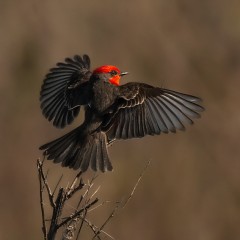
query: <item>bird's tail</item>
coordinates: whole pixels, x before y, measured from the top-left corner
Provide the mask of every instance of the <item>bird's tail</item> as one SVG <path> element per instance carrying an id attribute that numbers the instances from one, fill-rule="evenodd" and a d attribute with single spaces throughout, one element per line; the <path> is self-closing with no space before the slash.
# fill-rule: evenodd
<path id="1" fill-rule="evenodd" d="M 100 170 L 103 172 L 112 170 L 112 166 L 108 156 L 107 147 L 106 135 L 102 132 L 96 132 L 87 135 L 82 133 L 81 126 L 63 136 L 40 147 L 40 150 L 44 150 L 44 154 L 48 160 L 53 160 L 55 164 L 61 162 L 62 166 L 71 168 L 75 169 L 79 169 L 83 172 L 87 170 L 89 166 L 95 171 Z"/>

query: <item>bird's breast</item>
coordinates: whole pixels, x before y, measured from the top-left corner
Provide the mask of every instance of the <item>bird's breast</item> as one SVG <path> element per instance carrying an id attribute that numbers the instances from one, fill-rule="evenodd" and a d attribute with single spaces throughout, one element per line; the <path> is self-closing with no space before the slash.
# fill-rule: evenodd
<path id="1" fill-rule="evenodd" d="M 93 108 L 97 113 L 101 115 L 102 114 L 115 102 L 118 95 L 118 87 L 111 84 L 107 82 L 103 81 L 99 81 L 94 84 L 92 89 L 93 89 L 92 95 L 91 108 Z"/>

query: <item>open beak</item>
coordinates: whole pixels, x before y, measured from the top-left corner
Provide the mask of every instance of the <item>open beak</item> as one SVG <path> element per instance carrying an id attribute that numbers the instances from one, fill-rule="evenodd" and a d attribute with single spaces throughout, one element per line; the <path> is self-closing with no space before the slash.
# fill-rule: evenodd
<path id="1" fill-rule="evenodd" d="M 123 76 L 128 74 L 128 72 L 121 72 L 119 75 L 119 76 Z"/>

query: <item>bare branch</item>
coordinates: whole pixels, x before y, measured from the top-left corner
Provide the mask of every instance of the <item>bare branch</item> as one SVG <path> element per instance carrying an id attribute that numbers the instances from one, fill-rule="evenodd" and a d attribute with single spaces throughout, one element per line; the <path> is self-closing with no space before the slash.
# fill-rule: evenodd
<path id="1" fill-rule="evenodd" d="M 43 188 L 41 176 L 41 170 L 40 170 L 42 167 L 42 163 L 39 158 L 37 161 L 38 175 L 39 179 L 40 195 L 40 204 L 41 208 L 42 222 L 42 229 L 44 237 L 44 240 L 47 240 L 47 232 L 45 220 L 44 204 L 43 199 Z"/>
<path id="2" fill-rule="evenodd" d="M 95 230 L 99 228 L 93 224 L 88 220 L 86 218 L 82 218 L 83 221 L 86 222 L 89 227 L 90 227 L 94 234 L 97 234 L 97 230 Z M 100 238 L 101 237 L 97 236 L 98 240 L 100 240 Z M 108 235 L 107 233 L 106 235 Z"/>
<path id="3" fill-rule="evenodd" d="M 83 208 L 79 210 L 71 216 L 69 217 L 59 224 L 58 224 L 57 228 L 59 228 L 64 225 L 66 224 L 71 220 L 79 216 L 84 210 L 88 209 L 99 201 L 99 200 L 97 197 L 95 200 L 91 202 Z"/>
<path id="4" fill-rule="evenodd" d="M 88 213 L 89 212 L 93 211 L 102 206 L 106 204 L 106 203 L 110 203 L 112 201 L 103 201 L 103 202 L 94 207 L 90 209 L 89 209 Z"/>
<path id="5" fill-rule="evenodd" d="M 85 185 L 81 182 L 83 181 L 81 179 L 80 182 L 77 188 L 79 189 L 76 190 L 75 186 L 78 180 L 82 174 L 81 170 L 76 176 L 73 181 L 69 188 L 68 189 L 67 193 L 66 194 L 67 198 L 70 198 L 74 193 L 75 192 L 83 187 Z"/>
<path id="6" fill-rule="evenodd" d="M 80 233 L 82 229 L 84 221 L 84 220 L 86 217 L 88 211 L 86 210 L 85 210 L 82 217 L 80 216 L 82 221 L 81 222 L 80 227 L 79 227 L 76 239 L 78 239 L 80 235 Z"/>
<path id="7" fill-rule="evenodd" d="M 140 175 L 138 179 L 126 201 L 116 202 L 115 208 L 113 209 L 111 213 L 104 222 L 100 228 L 91 223 L 87 218 L 88 213 L 111 201 L 105 201 L 97 205 L 98 198 L 93 199 L 99 191 L 100 187 L 99 185 L 93 192 L 92 189 L 97 175 L 94 175 L 91 180 L 89 180 L 87 184 L 84 184 L 82 177 L 83 172 L 79 172 L 73 180 L 69 187 L 62 187 L 58 188 L 63 177 L 62 174 L 55 186 L 53 194 L 47 180 L 48 176 L 48 171 L 46 176 L 43 171 L 43 162 L 38 159 L 37 164 L 39 181 L 40 191 L 40 202 L 42 218 L 42 229 L 44 237 L 44 240 L 51 240 L 55 239 L 58 229 L 66 225 L 64 228 L 63 239 L 78 239 L 85 223 L 92 231 L 94 235 L 92 239 L 96 239 L 101 240 L 100 234 L 103 234 L 109 238 L 113 240 L 115 239 L 112 236 L 103 230 L 110 221 L 117 213 L 121 209 L 125 208 L 133 196 L 144 174 L 150 163 L 148 163 Z M 84 188 L 84 192 L 79 196 L 79 200 L 75 209 L 74 207 L 74 212 L 69 216 L 62 218 L 62 211 L 65 206 L 71 206 L 68 201 L 70 199 L 78 192 Z M 48 232 L 46 225 L 45 213 L 44 209 L 43 192 L 46 190 L 50 204 L 52 208 L 52 213 L 50 226 Z M 55 192 L 57 192 L 57 196 L 55 202 Z M 76 237 L 75 234 L 76 230 L 77 232 Z"/>
<path id="8" fill-rule="evenodd" d="M 58 226 L 58 220 L 61 215 L 62 211 L 66 198 L 65 196 L 66 196 L 65 190 L 62 188 L 60 188 L 55 204 L 55 207 L 53 207 L 53 210 L 51 223 L 48 235 L 48 238 L 49 240 L 54 239 L 57 232 Z"/>
<path id="9" fill-rule="evenodd" d="M 54 196 L 57 189 L 63 177 L 63 174 L 62 174 L 57 183 L 55 187 L 53 192 L 53 196 Z"/>
<path id="10" fill-rule="evenodd" d="M 88 187 L 86 191 L 78 203 L 77 208 L 78 209 L 83 199 L 86 198 L 85 204 L 86 204 L 90 201 L 94 194 L 92 194 L 92 195 L 88 200 L 87 197 L 91 187 L 93 186 L 93 182 L 96 177 L 95 174 L 89 183 L 88 182 Z M 85 210 L 83 216 L 84 217 L 81 217 L 82 220 L 79 228 L 78 231 L 76 239 L 78 239 L 79 236 L 83 226 L 83 222 L 84 222 L 83 220 L 85 219 L 89 210 Z M 98 192 L 99 187 L 97 190 Z"/>
<path id="11" fill-rule="evenodd" d="M 119 205 L 117 205 L 106 220 L 102 225 L 100 228 L 95 234 L 92 239 L 93 240 L 97 237 L 99 236 L 99 235 L 102 231 L 102 230 L 113 217 L 114 217 L 116 212 L 119 207 Z"/>
<path id="12" fill-rule="evenodd" d="M 148 161 L 148 162 L 143 170 L 140 175 L 129 196 L 121 208 L 122 209 L 126 208 L 125 207 L 129 202 L 134 194 L 136 189 L 140 182 L 143 176 L 150 164 L 150 161 Z M 102 230 L 107 224 L 115 215 L 117 211 L 119 208 L 121 202 L 119 203 L 118 203 L 114 209 L 106 220 L 100 228 L 95 234 L 92 239 L 92 240 L 96 238 L 102 231 Z"/>
<path id="13" fill-rule="evenodd" d="M 70 190 L 69 190 L 66 196 L 67 198 L 68 199 L 69 199 L 78 191 L 82 189 L 85 185 L 82 180 L 81 178 L 80 181 L 77 187 L 73 187 L 70 192 Z"/>
<path id="14" fill-rule="evenodd" d="M 52 207 L 55 207 L 54 198 L 53 200 L 53 195 L 47 181 L 46 175 L 45 177 L 43 171 L 42 167 L 43 167 L 42 163 L 41 162 L 39 170 L 40 175 L 45 187 L 46 187 L 50 203 Z"/>
<path id="15" fill-rule="evenodd" d="M 83 195 L 83 200 L 85 198 L 86 199 L 85 204 L 89 202 L 91 199 L 89 198 L 88 200 L 88 196 L 89 192 L 93 185 L 94 180 L 97 178 L 97 175 L 94 175 L 91 180 L 92 181 L 89 181 L 87 185 L 88 185 L 88 187 L 86 191 Z"/>
<path id="16" fill-rule="evenodd" d="M 150 164 L 150 161 L 148 161 L 145 167 L 141 173 L 136 183 L 133 188 L 131 193 L 122 207 L 123 210 L 125 207 L 129 202 L 134 194 L 136 189 L 140 182 L 143 176 Z"/>

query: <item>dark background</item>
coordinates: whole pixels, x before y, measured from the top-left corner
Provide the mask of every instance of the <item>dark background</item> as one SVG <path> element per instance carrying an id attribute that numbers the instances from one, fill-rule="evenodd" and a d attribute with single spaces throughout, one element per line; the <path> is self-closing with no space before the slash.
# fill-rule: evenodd
<path id="1" fill-rule="evenodd" d="M 121 141 L 116 143 L 109 149 L 114 168 L 113 172 L 99 175 L 95 186 L 101 185 L 98 195 L 102 200 L 118 201 L 127 198 L 147 162 L 151 159 L 151 163 L 128 206 L 118 214 L 105 229 L 117 239 L 206 240 L 240 240 L 240 147 L 239 143 L 240 117 L 239 105 L 240 71 L 240 2 L 235 0 L 162 0 L 116 1 L 112 0 L 94 1 L 33 0 L 17 1 L 0 1 L 0 100 L 1 104 L 0 117 L 0 190 L 0 239 L 8 240 L 17 239 L 41 239 L 41 224 L 36 159 L 41 156 L 38 146 L 57 137 L 80 123 L 80 119 L 67 129 L 58 130 L 45 120 L 39 108 L 39 91 L 45 74 L 55 63 L 75 54 L 89 54 L 92 60 L 92 68 L 109 63 L 132 73 L 122 80 L 122 84 L 128 81 L 140 81 L 203 97 L 206 111 L 194 126 L 188 126 L 187 132 L 146 138 L 139 140 Z M 64 173 L 66 178 L 73 177 L 77 173 L 48 162 L 50 182 Z M 93 211 L 90 216 L 96 224 L 101 225 L 115 204 L 103 206 L 102 211 Z M 85 176 L 92 176 L 91 172 Z"/>

